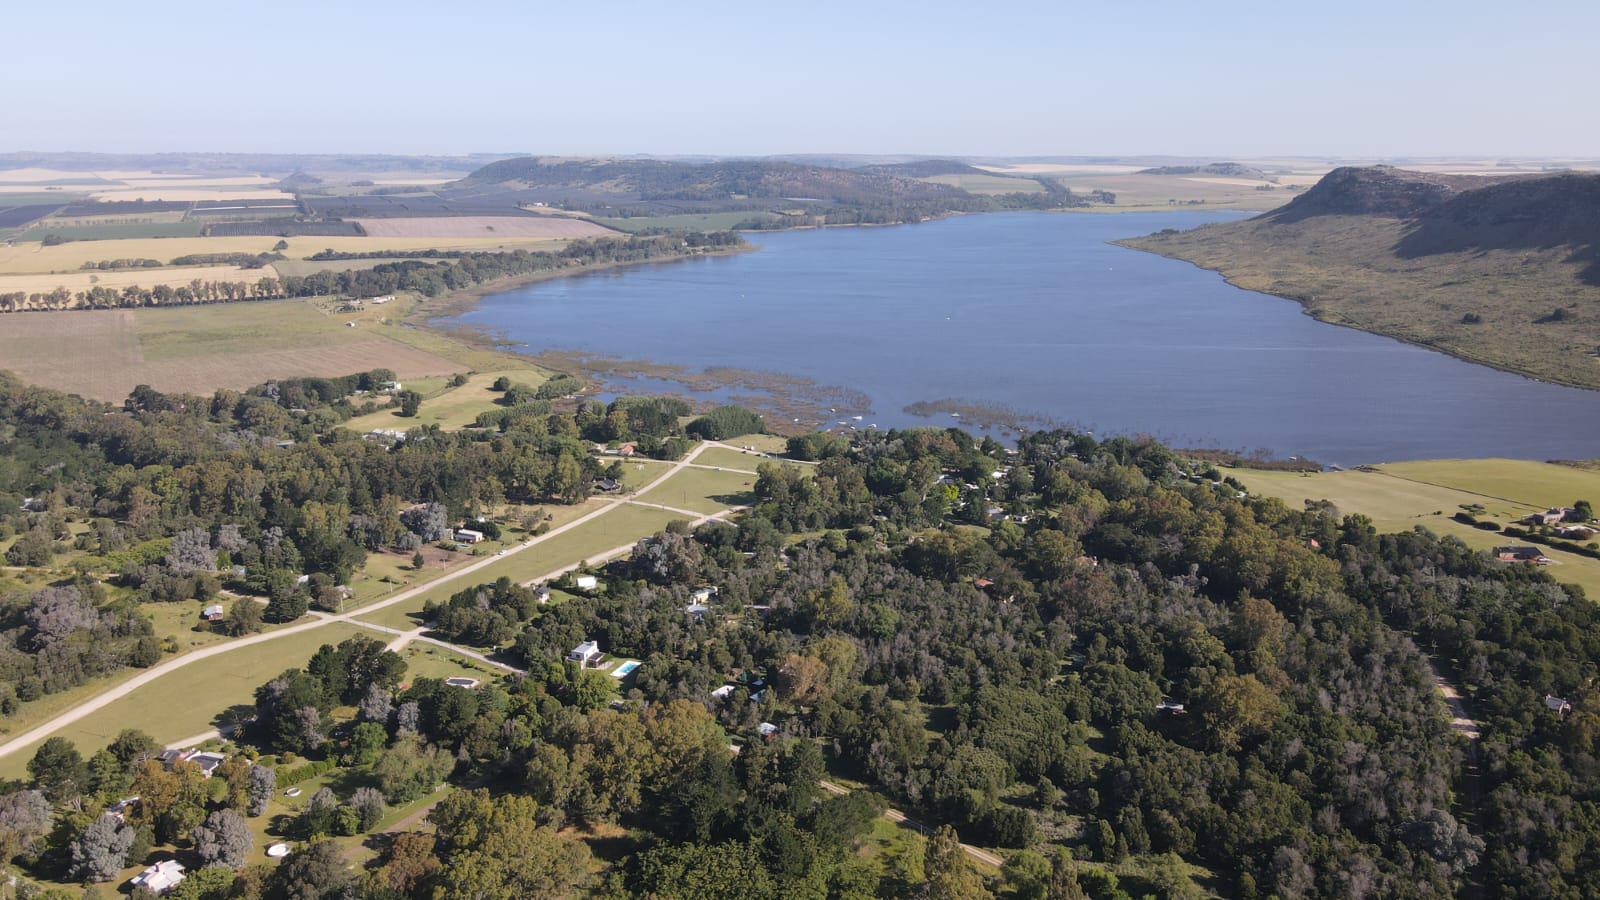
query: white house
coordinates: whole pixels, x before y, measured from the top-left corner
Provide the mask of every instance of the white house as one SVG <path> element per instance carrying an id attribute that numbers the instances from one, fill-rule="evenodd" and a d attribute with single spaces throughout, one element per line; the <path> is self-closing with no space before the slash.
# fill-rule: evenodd
<path id="1" fill-rule="evenodd" d="M 758 733 L 763 737 L 771 737 L 778 731 L 778 727 L 774 724 L 769 722 L 762 722 L 757 727 Z"/>
<path id="2" fill-rule="evenodd" d="M 694 603 L 699 604 L 706 604 L 711 602 L 718 594 L 718 588 L 711 586 L 705 586 L 694 591 L 691 596 Z"/>
<path id="3" fill-rule="evenodd" d="M 548 603 L 551 597 L 551 588 L 546 584 L 541 584 L 533 589 L 534 597 L 538 603 L 543 604 Z"/>
<path id="4" fill-rule="evenodd" d="M 210 604 L 203 609 L 202 614 L 202 618 L 208 622 L 215 622 L 220 621 L 224 618 L 225 610 L 222 604 Z"/>
<path id="5" fill-rule="evenodd" d="M 725 698 L 731 695 L 735 689 L 735 686 L 731 684 L 725 684 L 711 692 L 711 697 L 720 700 Z"/>
<path id="6" fill-rule="evenodd" d="M 696 621 L 702 620 L 711 607 L 703 603 L 692 603 L 685 606 L 685 610 L 686 614 Z"/>
<path id="7" fill-rule="evenodd" d="M 130 880 L 130 885 L 137 887 L 142 886 L 154 894 L 163 895 L 171 890 L 184 880 L 184 866 L 175 859 L 167 859 L 144 869 L 141 873 Z"/>
<path id="8" fill-rule="evenodd" d="M 481 532 L 473 529 L 461 528 L 454 531 L 454 538 L 458 543 L 475 544 L 481 542 L 485 539 L 485 535 Z"/>
<path id="9" fill-rule="evenodd" d="M 382 305 L 394 300 L 395 296 L 391 294 L 369 298 L 369 302 L 375 305 Z"/>
<path id="10" fill-rule="evenodd" d="M 567 659 L 579 663 L 580 667 L 587 668 L 598 664 L 602 653 L 597 642 L 592 640 L 583 642 L 569 653 Z"/>
<path id="11" fill-rule="evenodd" d="M 579 575 L 574 578 L 574 583 L 577 589 L 587 591 L 595 590 L 598 586 L 598 581 L 596 576 L 592 575 Z"/>

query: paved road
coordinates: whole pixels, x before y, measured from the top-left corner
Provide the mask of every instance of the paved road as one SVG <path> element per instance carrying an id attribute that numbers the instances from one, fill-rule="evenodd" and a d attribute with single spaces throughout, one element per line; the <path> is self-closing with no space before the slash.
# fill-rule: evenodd
<path id="1" fill-rule="evenodd" d="M 997 868 L 1004 866 L 1005 861 L 1002 857 L 974 846 L 962 843 L 961 848 L 972 859 Z M 927 830 L 925 826 L 896 809 L 890 808 L 885 811 L 884 817 L 891 821 L 909 828 L 914 828 L 923 834 Z M 851 792 L 842 786 L 824 779 L 818 783 L 824 790 L 836 795 L 844 795 Z"/>
<path id="2" fill-rule="evenodd" d="M 488 556 L 439 577 L 344 614 L 316 614 L 309 620 L 272 631 L 240 638 L 190 652 L 148 669 L 35 727 L 0 744 L 0 759 L 13 754 L 86 717 L 157 679 L 204 659 L 340 622 L 366 626 L 370 624 L 356 618 L 412 599 L 439 586 L 462 578 L 582 525 L 633 501 L 625 494 L 591 512 L 509 549 L 504 555 Z M 634 494 L 643 493 L 690 466 L 698 455 L 710 446 L 727 446 L 714 442 L 703 442 Z"/>

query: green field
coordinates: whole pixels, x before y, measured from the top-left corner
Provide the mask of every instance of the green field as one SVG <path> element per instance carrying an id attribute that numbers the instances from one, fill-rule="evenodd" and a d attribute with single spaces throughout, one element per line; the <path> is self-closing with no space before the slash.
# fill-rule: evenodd
<path id="1" fill-rule="evenodd" d="M 747 505 L 754 501 L 752 491 L 757 476 L 731 472 L 723 472 L 693 468 L 686 468 L 641 495 L 636 499 L 703 513 L 713 513 L 734 505 Z"/>
<path id="2" fill-rule="evenodd" d="M 252 703 L 255 689 L 285 669 L 305 663 L 320 645 L 338 642 L 363 631 L 354 625 L 332 624 L 252 646 L 248 648 L 203 659 L 165 675 L 53 734 L 71 740 L 85 756 L 107 745 L 121 729 L 140 728 L 162 743 L 180 740 L 215 727 L 214 718 L 230 706 Z M 19 777 L 34 752 L 31 746 L 0 759 L 0 777 Z"/>
<path id="3" fill-rule="evenodd" d="M 407 429 L 424 425 L 438 425 L 441 429 L 452 430 L 472 425 L 480 413 L 502 408 L 497 402 L 504 394 L 490 389 L 500 376 L 508 377 L 515 383 L 537 386 L 550 376 L 544 370 L 530 367 L 496 370 L 472 375 L 464 385 L 455 388 L 428 378 L 406 383 L 404 387 L 424 393 L 424 400 L 417 416 L 409 418 L 400 416 L 397 409 L 385 409 L 351 420 L 345 426 L 361 434 L 376 429 Z"/>
<path id="4" fill-rule="evenodd" d="M 980 173 L 953 173 L 924 178 L 919 180 L 953 186 L 977 195 L 991 195 L 1013 193 L 1041 193 L 1045 188 L 1034 179 L 1013 177 L 996 174 Z"/>
<path id="5" fill-rule="evenodd" d="M 633 233 L 658 229 L 685 231 L 706 231 L 727 230 L 751 221 L 776 222 L 780 217 L 757 211 L 745 211 L 619 218 L 595 218 L 595 222 L 616 229 Z"/>
<path id="6" fill-rule="evenodd" d="M 411 628 L 419 624 L 414 617 L 430 601 L 440 601 L 471 586 L 491 582 L 503 576 L 521 583 L 655 533 L 672 520 L 683 517 L 659 510 L 621 505 L 580 526 L 544 541 L 527 550 L 512 554 L 466 578 L 443 584 L 405 602 L 392 605 L 359 617 L 363 621 L 394 628 Z"/>
<path id="7" fill-rule="evenodd" d="M 470 677 L 485 683 L 499 677 L 504 672 L 481 662 L 432 644 L 413 642 L 405 647 L 401 654 L 408 664 L 405 679 L 409 682 L 419 677 L 437 678 Z"/>
<path id="8" fill-rule="evenodd" d="M 126 239 L 199 237 L 204 224 L 197 222 L 155 222 L 150 223 L 118 223 L 98 225 L 64 226 L 36 226 L 22 233 L 17 239 L 24 242 L 41 241 L 49 234 L 75 241 L 108 241 Z"/>
<path id="9" fill-rule="evenodd" d="M 647 459 L 632 458 L 620 461 L 623 474 L 621 480 L 626 491 L 634 491 L 664 474 L 671 464 L 663 461 Z M 614 457 L 602 457 L 602 463 L 608 464 Z"/>
<path id="10" fill-rule="evenodd" d="M 1463 505 L 1480 504 L 1486 511 L 1477 518 L 1506 525 L 1527 514 L 1556 505 L 1571 505 L 1575 500 L 1600 498 L 1600 472 L 1521 460 L 1487 459 L 1483 460 L 1442 460 L 1385 464 L 1372 471 L 1357 470 L 1309 474 L 1238 469 L 1228 471 L 1254 493 L 1276 497 L 1298 509 L 1306 499 L 1331 500 L 1342 514 L 1359 513 L 1370 517 L 1381 532 L 1405 531 L 1420 525 L 1438 534 L 1454 536 L 1473 547 L 1484 550 L 1518 541 L 1450 519 Z M 1555 563 L 1546 570 L 1557 580 L 1582 586 L 1590 597 L 1600 600 L 1600 561 L 1575 554 L 1548 551 Z"/>

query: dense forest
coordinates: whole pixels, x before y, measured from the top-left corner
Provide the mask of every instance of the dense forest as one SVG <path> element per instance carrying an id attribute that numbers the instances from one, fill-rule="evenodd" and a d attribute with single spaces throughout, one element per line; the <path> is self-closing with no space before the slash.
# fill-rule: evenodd
<path id="1" fill-rule="evenodd" d="M 1590 896 L 1600 893 L 1599 616 L 1581 591 L 1423 531 L 1388 536 L 1324 503 L 1297 509 L 1242 494 L 1208 463 L 1191 463 L 1156 442 L 1051 431 L 1027 435 L 1014 450 L 954 429 L 794 439 L 792 453 L 816 465 L 762 463 L 754 507 L 735 522 L 666 528 L 599 572 L 601 587 L 552 604 L 508 581 L 464 589 L 431 608 L 440 637 L 496 653 L 525 673 L 466 690 L 407 673 L 380 640 L 352 638 L 262 685 L 227 796 L 184 801 L 131 734 L 90 760 L 52 741 L 0 800 L 0 844 L 31 871 L 94 881 L 96 859 L 127 860 L 127 844 L 97 811 L 137 781 L 163 802 L 128 824 L 216 861 L 191 897 L 983 897 L 1283 897 Z M 8 382 L 0 406 L 10 432 L 0 495 L 34 493 L 44 457 L 57 462 L 45 507 L 89 510 L 130 543 L 193 528 L 167 548 L 157 579 L 202 566 L 206 530 L 239 525 L 239 554 L 267 553 L 264 529 L 278 528 L 302 558 L 341 559 L 318 523 L 348 525 L 332 543 L 406 524 L 386 517 L 396 497 L 464 509 L 509 492 L 560 493 L 560 482 L 519 476 L 578 464 L 577 436 L 670 429 L 673 409 L 638 401 L 508 419 L 472 437 L 431 433 L 390 448 L 332 436 L 271 450 L 240 445 L 238 423 L 272 391 L 199 403 L 140 394 L 123 415 Z M 283 754 L 360 774 L 360 789 L 318 795 L 295 825 L 298 849 L 272 870 L 226 852 L 234 815 L 250 816 L 252 783 L 293 777 Z M 11 601 L 18 648 L 74 621 L 136 647 L 137 625 L 111 616 L 87 625 L 96 587 L 87 576 L 70 599 L 57 588 Z M 351 871 L 330 838 L 366 832 L 386 805 L 410 802 L 444 780 L 461 787 L 426 815 L 432 827 L 387 834 L 370 864 Z M 891 805 L 935 827 L 918 854 L 882 850 L 873 823 Z M 1432 680 L 1436 664 L 1459 683 L 1484 734 L 1473 744 L 1454 734 Z M 585 639 L 643 663 L 626 683 L 564 659 Z M 959 840 L 1001 851 L 1005 867 L 986 876 L 965 865 Z M 697 614 L 688 605 L 708 586 L 715 598 Z"/>
<path id="2" fill-rule="evenodd" d="M 442 255 L 436 260 L 417 258 L 346 271 L 325 271 L 303 276 L 264 276 L 253 281 L 194 281 L 185 285 L 128 286 L 117 288 L 98 285 L 77 292 L 61 287 L 49 292 L 0 292 L 0 313 L 33 310 L 130 308 L 322 296 L 369 297 L 411 290 L 429 297 L 498 280 L 575 267 L 642 262 L 743 246 L 743 240 L 733 231 L 573 241 L 558 251 L 462 252 Z"/>

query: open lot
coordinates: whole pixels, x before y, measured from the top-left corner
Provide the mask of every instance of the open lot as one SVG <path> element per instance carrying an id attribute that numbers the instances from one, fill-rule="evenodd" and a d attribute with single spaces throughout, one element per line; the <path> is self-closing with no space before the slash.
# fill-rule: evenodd
<path id="1" fill-rule="evenodd" d="M 101 399 L 120 400 L 141 382 L 162 390 L 207 394 L 219 387 L 246 388 L 272 378 L 311 375 L 337 376 L 386 366 L 402 378 L 464 371 L 469 366 L 394 338 L 402 329 L 376 325 L 350 328 L 309 301 L 292 300 L 151 309 L 75 311 L 7 315 L 0 331 L 0 369 L 9 369 L 38 384 Z"/>
<path id="2" fill-rule="evenodd" d="M 749 504 L 753 499 L 752 490 L 757 476 L 734 472 L 724 472 L 698 468 L 686 468 L 638 497 L 641 501 L 661 504 L 702 513 L 712 513 L 729 506 Z"/>
<path id="3" fill-rule="evenodd" d="M 302 664 L 323 644 L 335 644 L 362 631 L 358 627 L 339 623 L 263 642 L 238 652 L 221 654 L 198 661 L 155 680 L 55 733 L 70 740 L 87 756 L 107 744 L 124 728 L 140 728 L 162 743 L 176 741 L 215 727 L 214 718 L 230 706 L 252 703 L 255 689 L 285 669 Z M 23 773 L 34 748 L 28 747 L 0 759 L 0 777 L 16 777 Z"/>
<path id="4" fill-rule="evenodd" d="M 551 216 L 439 216 L 435 217 L 357 219 L 369 237 L 480 237 L 485 238 L 522 237 L 565 239 L 600 236 L 615 234 L 612 230 L 587 219 Z"/>
<path id="5" fill-rule="evenodd" d="M 1267 210 L 1287 202 L 1296 194 L 1288 186 L 1262 181 L 1248 181 L 1241 179 L 1218 179 L 1201 176 L 1192 177 L 1151 174 L 1069 174 L 1056 178 L 1062 185 L 1079 194 L 1101 189 L 1116 194 L 1116 204 L 1108 210 L 1222 207 L 1233 209 Z"/>
<path id="6" fill-rule="evenodd" d="M 954 186 L 974 194 L 987 195 L 1013 193 L 1042 193 L 1045 188 L 1035 180 L 1027 177 L 1009 177 L 999 174 L 962 173 L 932 176 L 919 180 Z"/>
<path id="7" fill-rule="evenodd" d="M 1504 525 L 1537 510 L 1600 497 L 1600 472 L 1522 460 L 1488 459 L 1484 460 L 1442 460 L 1386 464 L 1373 471 L 1356 470 L 1308 474 L 1237 469 L 1228 471 L 1255 493 L 1279 498 L 1297 508 L 1307 499 L 1332 501 L 1342 514 L 1359 513 L 1370 517 L 1380 532 L 1406 531 L 1420 525 L 1438 534 L 1454 536 L 1478 550 L 1521 542 L 1450 519 L 1463 505 L 1480 504 L 1486 511 L 1477 517 Z M 1545 551 L 1555 562 L 1546 570 L 1559 581 L 1581 585 L 1590 597 L 1600 601 L 1600 560 L 1554 550 Z"/>
<path id="8" fill-rule="evenodd" d="M 80 271 L 84 263 L 123 258 L 151 258 L 166 262 L 181 256 L 205 253 L 270 253 L 281 240 L 289 246 L 280 252 L 292 259 L 302 259 L 325 249 L 357 253 L 435 249 L 447 250 L 552 249 L 561 244 L 547 237 L 485 237 L 481 236 L 419 237 L 299 236 L 284 238 L 274 235 L 249 236 L 210 237 L 146 238 L 110 241 L 75 241 L 49 246 L 36 242 L 22 242 L 0 246 L 0 274 L 20 274 Z"/>

